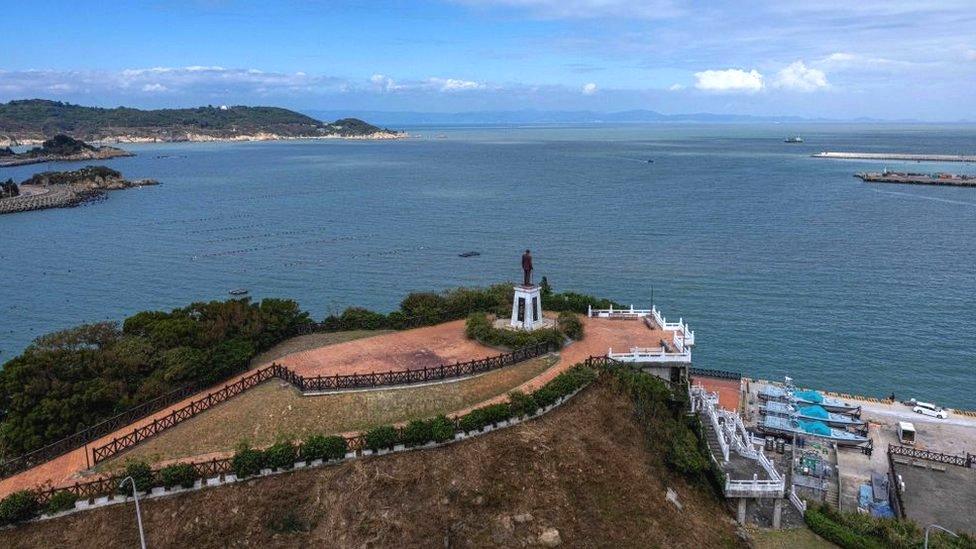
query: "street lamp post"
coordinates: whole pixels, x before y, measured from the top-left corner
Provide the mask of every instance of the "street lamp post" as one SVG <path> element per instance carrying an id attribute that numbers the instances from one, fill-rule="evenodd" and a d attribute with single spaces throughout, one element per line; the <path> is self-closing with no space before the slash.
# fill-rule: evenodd
<path id="1" fill-rule="evenodd" d="M 121 489 L 127 481 L 131 483 L 135 504 L 137 521 L 139 532 L 141 549 L 146 549 L 146 545 L 142 522 L 138 496 L 135 481 L 131 475 L 122 480 L 119 486 Z"/>
<path id="2" fill-rule="evenodd" d="M 939 525 L 933 523 L 928 525 L 925 529 L 924 544 L 924 548 L 928 549 L 929 543 L 929 533 L 931 528 L 935 528 L 947 533 L 954 537 L 959 537 L 956 533 L 949 530 Z"/>

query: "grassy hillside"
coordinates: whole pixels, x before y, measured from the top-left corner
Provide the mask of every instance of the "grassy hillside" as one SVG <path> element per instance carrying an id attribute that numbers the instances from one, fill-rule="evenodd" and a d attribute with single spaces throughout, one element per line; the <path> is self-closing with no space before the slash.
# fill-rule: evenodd
<path id="1" fill-rule="evenodd" d="M 642 425 L 635 417 L 634 401 L 606 377 L 562 407 L 537 420 L 443 448 L 364 459 L 336 466 L 295 472 L 141 504 L 148 545 L 152 547 L 411 547 L 504 547 L 537 546 L 542 532 L 557 530 L 563 547 L 732 547 L 742 546 L 725 506 L 703 480 L 691 480 L 670 468 L 664 447 L 669 444 L 657 419 Z M 130 547 L 139 542 L 131 504 L 126 504 L 0 531 L 0 545 L 11 547 L 67 546 L 84 539 L 87 546 Z M 683 511 L 665 499 L 667 488 L 675 490 Z"/>
<path id="2" fill-rule="evenodd" d="M 357 119 L 345 119 L 328 124 L 297 112 L 275 107 L 213 106 L 179 109 L 144 110 L 122 107 L 108 109 L 75 105 L 49 100 L 32 99 L 12 101 L 0 105 L 0 134 L 20 140 L 45 138 L 57 134 L 65 134 L 78 139 L 106 139 L 123 135 L 174 140 L 191 133 L 220 138 L 228 138 L 265 132 L 289 137 L 335 135 L 352 137 L 372 134 L 382 129 Z"/>

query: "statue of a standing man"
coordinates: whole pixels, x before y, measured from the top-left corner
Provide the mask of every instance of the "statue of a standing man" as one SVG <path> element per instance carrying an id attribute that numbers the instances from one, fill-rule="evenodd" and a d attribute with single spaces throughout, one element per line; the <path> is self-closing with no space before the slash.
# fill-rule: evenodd
<path id="1" fill-rule="evenodd" d="M 524 254 L 522 256 L 522 267 L 524 274 L 524 286 L 531 286 L 531 272 L 533 268 L 532 259 L 531 255 L 530 250 L 526 249 Z"/>

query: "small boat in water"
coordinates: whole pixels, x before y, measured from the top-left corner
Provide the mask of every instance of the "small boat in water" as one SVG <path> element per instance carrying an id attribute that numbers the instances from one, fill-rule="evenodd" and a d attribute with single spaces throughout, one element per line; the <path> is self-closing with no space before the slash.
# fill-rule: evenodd
<path id="1" fill-rule="evenodd" d="M 847 415 L 830 412 L 819 405 L 799 406 L 787 403 L 774 401 L 768 401 L 764 406 L 760 407 L 760 412 L 767 415 L 805 420 L 820 421 L 832 427 L 844 428 L 854 426 L 863 426 L 865 422 L 858 418 Z"/>
<path id="2" fill-rule="evenodd" d="M 466 258 L 472 257 L 476 257 L 481 255 L 480 252 L 474 251 L 470 251 L 459 254 L 459 257 Z"/>
<path id="3" fill-rule="evenodd" d="M 793 385 L 791 379 L 787 377 L 785 387 L 770 385 L 763 387 L 758 394 L 760 400 L 782 402 L 804 406 L 818 405 L 830 412 L 852 415 L 859 415 L 862 407 L 833 398 L 824 396 L 820 392 L 812 390 L 797 390 Z"/>
<path id="4" fill-rule="evenodd" d="M 868 438 L 842 429 L 832 428 L 820 421 L 784 418 L 776 416 L 766 415 L 758 425 L 760 431 L 767 434 L 791 436 L 814 437 L 820 438 L 834 442 L 840 445 L 858 445 L 868 442 Z"/>
<path id="5" fill-rule="evenodd" d="M 230 291 L 229 290 L 229 294 L 237 296 L 246 295 L 250 292 L 246 289 L 242 288 L 237 288 L 239 289 L 234 289 Z"/>
<path id="6" fill-rule="evenodd" d="M 788 138 L 784 140 L 784 142 L 789 143 L 802 143 L 805 141 L 799 136 L 794 136 Z"/>

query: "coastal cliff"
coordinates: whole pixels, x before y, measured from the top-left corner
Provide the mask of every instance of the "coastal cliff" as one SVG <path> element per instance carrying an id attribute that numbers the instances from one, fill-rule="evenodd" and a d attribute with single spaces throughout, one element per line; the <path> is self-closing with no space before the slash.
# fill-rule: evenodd
<path id="1" fill-rule="evenodd" d="M 32 164 L 53 161 L 80 161 L 101 160 L 118 157 L 135 156 L 131 153 L 117 148 L 106 146 L 97 147 L 59 133 L 53 138 L 42 142 L 40 147 L 35 147 L 23 153 L 16 153 L 8 146 L 0 149 L 0 167 L 5 167 Z"/>
<path id="2" fill-rule="evenodd" d="M 358 119 L 348 118 L 326 123 L 300 113 L 277 107 L 217 106 L 180 109 L 143 110 L 123 107 L 111 109 L 88 107 L 47 100 L 34 99 L 13 101 L 0 105 L 0 147 L 37 144 L 52 134 L 62 134 L 89 142 L 115 143 L 222 141 L 242 141 L 323 138 L 362 139 L 395 139 L 405 137 L 404 133 L 378 127 Z"/>
<path id="3" fill-rule="evenodd" d="M 5 198 L 0 196 L 0 214 L 13 213 L 43 209 L 70 207 L 76 206 L 84 202 L 104 197 L 106 191 L 125 189 L 158 184 L 158 181 L 150 179 L 136 180 L 126 180 L 120 172 L 101 166 L 87 166 L 79 170 L 62 172 L 42 172 L 18 184 L 10 180 L 2 184 L 5 189 L 10 189 Z"/>

